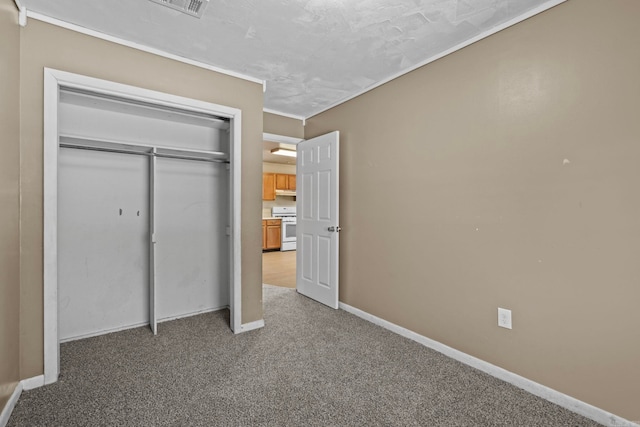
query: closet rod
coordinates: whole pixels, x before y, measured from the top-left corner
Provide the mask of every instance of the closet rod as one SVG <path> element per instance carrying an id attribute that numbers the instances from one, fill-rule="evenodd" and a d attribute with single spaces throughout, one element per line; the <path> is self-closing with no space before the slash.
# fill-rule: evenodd
<path id="1" fill-rule="evenodd" d="M 206 162 L 227 163 L 231 163 L 227 160 L 219 159 L 212 159 L 202 158 L 187 156 L 175 155 L 163 153 L 149 153 L 153 156 L 163 158 L 169 158 L 187 160 L 202 161 Z"/>
<path id="2" fill-rule="evenodd" d="M 142 156 L 168 158 L 187 160 L 202 161 L 206 162 L 229 163 L 229 160 L 200 158 L 196 157 L 159 153 L 145 152 L 98 147 L 81 146 L 72 144 L 59 143 L 60 148 L 68 148 L 86 150 L 105 152 L 125 154 L 142 155 Z"/>

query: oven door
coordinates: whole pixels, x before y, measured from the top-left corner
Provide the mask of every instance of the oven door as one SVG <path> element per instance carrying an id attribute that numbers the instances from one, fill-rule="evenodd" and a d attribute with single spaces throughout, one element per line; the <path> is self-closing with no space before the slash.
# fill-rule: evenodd
<path id="1" fill-rule="evenodd" d="M 297 241 L 296 240 L 296 222 L 284 222 L 283 220 L 282 225 L 282 243 L 293 242 Z"/>

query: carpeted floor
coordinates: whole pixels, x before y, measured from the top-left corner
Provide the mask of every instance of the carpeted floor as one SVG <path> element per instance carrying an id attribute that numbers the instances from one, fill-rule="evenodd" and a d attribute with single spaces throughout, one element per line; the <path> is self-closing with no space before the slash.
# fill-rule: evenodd
<path id="1" fill-rule="evenodd" d="M 289 289 L 265 286 L 264 299 L 266 328 L 234 336 L 228 329 L 228 311 L 202 315 L 161 324 L 158 337 L 153 337 L 146 327 L 63 344 L 61 348 L 61 376 L 58 383 L 23 393 L 9 422 L 9 426 L 309 426 L 593 426 L 597 424 L 347 313 L 326 308 Z"/>

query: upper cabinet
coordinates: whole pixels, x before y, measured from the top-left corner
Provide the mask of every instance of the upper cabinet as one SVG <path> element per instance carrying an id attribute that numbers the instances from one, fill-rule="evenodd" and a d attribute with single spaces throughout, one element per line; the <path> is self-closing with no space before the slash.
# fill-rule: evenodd
<path id="1" fill-rule="evenodd" d="M 276 174 L 275 181 L 275 190 L 296 190 L 296 175 L 288 174 Z"/>
<path id="2" fill-rule="evenodd" d="M 296 174 L 291 174 L 263 173 L 263 200 L 270 200 L 272 201 L 276 199 L 276 190 L 285 190 L 290 192 L 296 190 Z M 286 195 L 293 196 L 296 194 L 283 194 Z"/>
<path id="3" fill-rule="evenodd" d="M 284 174 L 276 174 L 275 181 L 275 186 L 276 190 L 287 190 L 288 188 L 288 175 Z"/>
<path id="4" fill-rule="evenodd" d="M 262 196 L 263 200 L 272 200 L 272 201 L 276 199 L 275 188 L 276 190 L 276 174 L 272 173 L 263 173 L 263 183 Z"/>

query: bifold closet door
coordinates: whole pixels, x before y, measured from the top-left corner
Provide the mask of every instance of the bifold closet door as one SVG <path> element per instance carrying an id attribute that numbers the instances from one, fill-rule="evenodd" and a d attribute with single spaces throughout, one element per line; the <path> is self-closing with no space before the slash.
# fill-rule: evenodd
<path id="1" fill-rule="evenodd" d="M 228 172 L 226 164 L 161 158 L 157 158 L 155 169 L 155 253 L 156 267 L 155 284 L 156 316 L 159 321 L 223 308 L 229 304 L 229 237 L 225 234 L 229 216 Z"/>
<path id="2" fill-rule="evenodd" d="M 148 157 L 141 156 L 62 148 L 59 155 L 58 196 L 58 264 L 59 270 L 58 285 L 59 337 L 61 341 L 84 337 L 148 323 L 149 318 L 148 291 L 148 239 L 149 175 Z"/>

